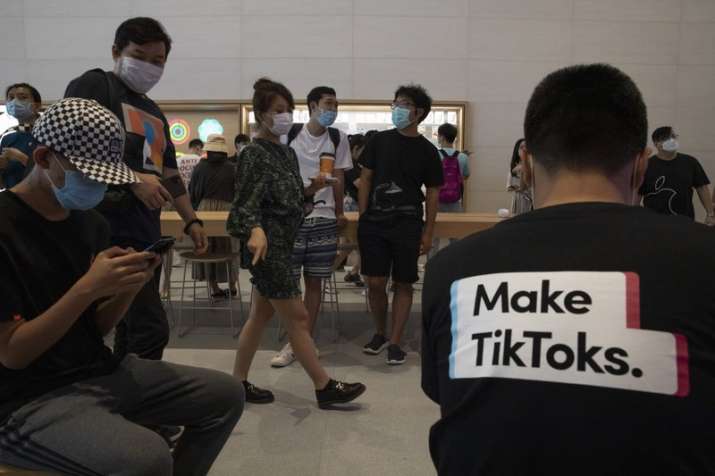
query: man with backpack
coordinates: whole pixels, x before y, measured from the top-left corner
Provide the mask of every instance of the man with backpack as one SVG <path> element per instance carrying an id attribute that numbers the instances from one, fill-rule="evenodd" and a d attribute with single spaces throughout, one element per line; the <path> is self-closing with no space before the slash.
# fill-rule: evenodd
<path id="1" fill-rule="evenodd" d="M 454 144 L 458 133 L 457 127 L 449 123 L 444 123 L 438 129 L 438 140 L 440 147 L 439 151 L 443 169 L 444 183 L 439 193 L 438 212 L 443 213 L 463 213 L 465 208 L 463 202 L 465 181 L 469 178 L 470 173 L 467 154 L 454 148 Z M 428 259 L 432 258 L 439 250 L 439 238 L 435 238 Z M 454 238 L 449 238 L 449 244 L 458 241 Z"/>
<path id="2" fill-rule="evenodd" d="M 438 129 L 438 140 L 440 148 L 439 151 L 442 162 L 444 180 L 444 184 L 440 190 L 438 211 L 443 213 L 447 212 L 449 213 L 464 212 L 464 205 L 463 201 L 464 191 L 464 185 L 470 174 L 467 154 L 455 149 L 454 145 L 458 131 L 456 126 L 449 123 L 444 123 Z"/>
<path id="3" fill-rule="evenodd" d="M 140 250 L 144 249 L 161 238 L 160 214 L 162 206 L 171 201 L 186 224 L 184 231 L 193 241 L 197 252 L 204 253 L 208 246 L 203 224 L 197 217 L 191 205 L 188 194 L 172 196 L 162 184 L 162 180 L 179 175 L 175 150 L 170 137 L 168 123 L 159 107 L 145 95 L 160 81 L 171 47 L 171 40 L 161 24 L 152 18 L 140 17 L 124 21 L 117 29 L 112 50 L 115 65 L 112 73 L 95 68 L 70 81 L 64 96 L 93 99 L 114 113 L 121 121 L 127 136 L 122 160 L 134 172 L 136 184 L 110 187 L 98 209 L 111 224 L 111 245 Z M 132 353 L 146 359 L 160 360 L 169 338 L 169 326 L 159 293 L 159 282 L 161 271 L 159 266 L 155 275 L 136 296 L 124 318 L 117 326 L 114 352 L 120 356 Z"/>
<path id="4" fill-rule="evenodd" d="M 302 268 L 305 284 L 305 303 L 309 317 L 309 329 L 313 331 L 321 305 L 322 280 L 331 277 L 333 265 L 337 256 L 338 236 L 338 229 L 348 223 L 343 213 L 344 187 L 344 172 L 353 168 L 349 143 L 346 134 L 331 126 L 337 117 L 338 102 L 335 89 L 323 85 L 312 89 L 306 98 L 311 120 L 305 124 L 294 124 L 287 136 L 287 144 L 296 152 L 303 181 L 306 186 L 311 185 L 311 180 L 321 176 L 321 157 L 332 157 L 334 161 L 331 183 L 332 187 L 326 187 L 317 192 L 314 198 L 313 210 L 305 219 L 296 238 L 293 255 L 293 273 L 299 278 Z M 289 343 L 270 360 L 273 367 L 284 367 L 289 365 L 296 359 Z"/>

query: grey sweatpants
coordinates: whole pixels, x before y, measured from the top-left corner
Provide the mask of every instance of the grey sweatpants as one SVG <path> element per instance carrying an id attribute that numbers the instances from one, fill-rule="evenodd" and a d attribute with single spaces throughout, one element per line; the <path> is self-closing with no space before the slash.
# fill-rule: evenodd
<path id="1" fill-rule="evenodd" d="M 129 476 L 206 475 L 242 414 L 244 395 L 242 384 L 230 375 L 213 370 L 177 365 L 159 361 L 143 360 L 130 353 L 113 374 L 76 383 L 49 393 L 27 404 L 12 414 L 6 423 L 0 427 L 0 463 L 26 468 L 76 475 L 124 475 Z M 184 426 L 185 430 L 172 456 L 165 439 L 144 425 Z"/>

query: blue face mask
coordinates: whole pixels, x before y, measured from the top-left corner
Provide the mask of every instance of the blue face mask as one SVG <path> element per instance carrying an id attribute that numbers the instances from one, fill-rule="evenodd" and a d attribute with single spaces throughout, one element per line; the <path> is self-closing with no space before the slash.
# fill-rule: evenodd
<path id="1" fill-rule="evenodd" d="M 6 103 L 6 112 L 10 115 L 16 118 L 19 122 L 23 122 L 31 119 L 34 113 L 32 109 L 32 105 L 30 102 L 20 101 L 14 99 Z"/>
<path id="2" fill-rule="evenodd" d="M 392 111 L 392 121 L 394 126 L 399 130 L 404 129 L 410 125 L 412 121 L 409 119 L 410 113 L 410 109 L 397 106 Z"/>
<path id="3" fill-rule="evenodd" d="M 321 111 L 319 116 L 318 121 L 321 126 L 326 127 L 331 126 L 335 121 L 337 117 L 337 111 L 329 110 L 324 110 L 326 111 Z"/>
<path id="4" fill-rule="evenodd" d="M 78 171 L 64 170 L 64 185 L 61 189 L 55 186 L 46 170 L 45 170 L 56 198 L 62 207 L 68 210 L 88 210 L 97 206 L 103 198 L 107 188 L 107 185 L 89 179 L 85 177 Z"/>

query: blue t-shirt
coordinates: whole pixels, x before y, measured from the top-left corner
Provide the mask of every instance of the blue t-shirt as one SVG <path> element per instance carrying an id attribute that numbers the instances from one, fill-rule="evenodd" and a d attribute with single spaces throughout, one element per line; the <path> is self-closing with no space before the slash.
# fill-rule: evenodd
<path id="1" fill-rule="evenodd" d="M 70 82 L 65 92 L 65 97 L 77 97 L 95 100 L 110 110 L 121 120 L 126 132 L 126 139 L 123 160 L 132 170 L 145 174 L 152 174 L 162 178 L 165 168 L 177 169 L 176 152 L 170 137 L 168 122 L 157 104 L 145 95 L 132 91 L 113 73 L 95 69 L 87 72 Z M 121 187 L 110 187 L 110 191 L 126 191 L 128 203 L 116 209 L 105 207 L 99 208 L 111 226 L 113 244 L 123 246 L 147 246 L 161 237 L 160 210 L 150 210 L 125 186 Z"/>
<path id="2" fill-rule="evenodd" d="M 0 175 L 5 188 L 12 188 L 20 182 L 32 168 L 32 156 L 37 143 L 31 134 L 32 125 L 22 124 L 8 130 L 2 137 L 0 141 L 0 151 L 5 148 L 13 148 L 18 150 L 28 157 L 28 166 L 16 160 L 10 160 L 6 168 L 0 171 Z"/>
<path id="3" fill-rule="evenodd" d="M 466 179 L 470 176 L 469 160 L 468 156 L 464 153 L 460 151 L 458 159 L 460 166 L 460 170 L 462 177 Z M 444 148 L 440 150 L 443 150 L 448 156 L 452 156 L 457 149 L 451 148 Z M 440 157 L 443 161 L 444 157 L 440 154 Z"/>

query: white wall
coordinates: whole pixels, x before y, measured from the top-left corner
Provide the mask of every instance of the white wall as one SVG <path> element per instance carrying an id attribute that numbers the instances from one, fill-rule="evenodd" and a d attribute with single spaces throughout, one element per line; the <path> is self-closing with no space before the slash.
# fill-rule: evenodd
<path id="1" fill-rule="evenodd" d="M 162 21 L 176 42 L 163 80 L 151 95 L 159 99 L 229 99 L 250 97 L 253 80 L 264 74 L 285 82 L 300 97 L 319 82 L 334 85 L 342 98 L 370 99 L 389 98 L 399 82 L 416 81 L 427 87 L 435 99 L 469 100 L 469 148 L 476 151 L 469 197 L 470 211 L 492 211 L 508 203 L 508 195 L 503 191 L 512 144 L 521 134 L 521 123 L 526 102 L 537 81 L 554 68 L 577 62 L 608 61 L 622 68 L 636 80 L 645 96 L 652 125 L 674 124 L 681 134 L 682 149 L 699 157 L 715 180 L 715 0 L 161 0 L 1 0 L 0 83 L 22 80 L 35 84 L 48 99 L 60 97 L 68 81 L 90 67 L 110 67 L 110 48 L 116 26 L 125 18 L 138 15 L 154 16 Z"/>

